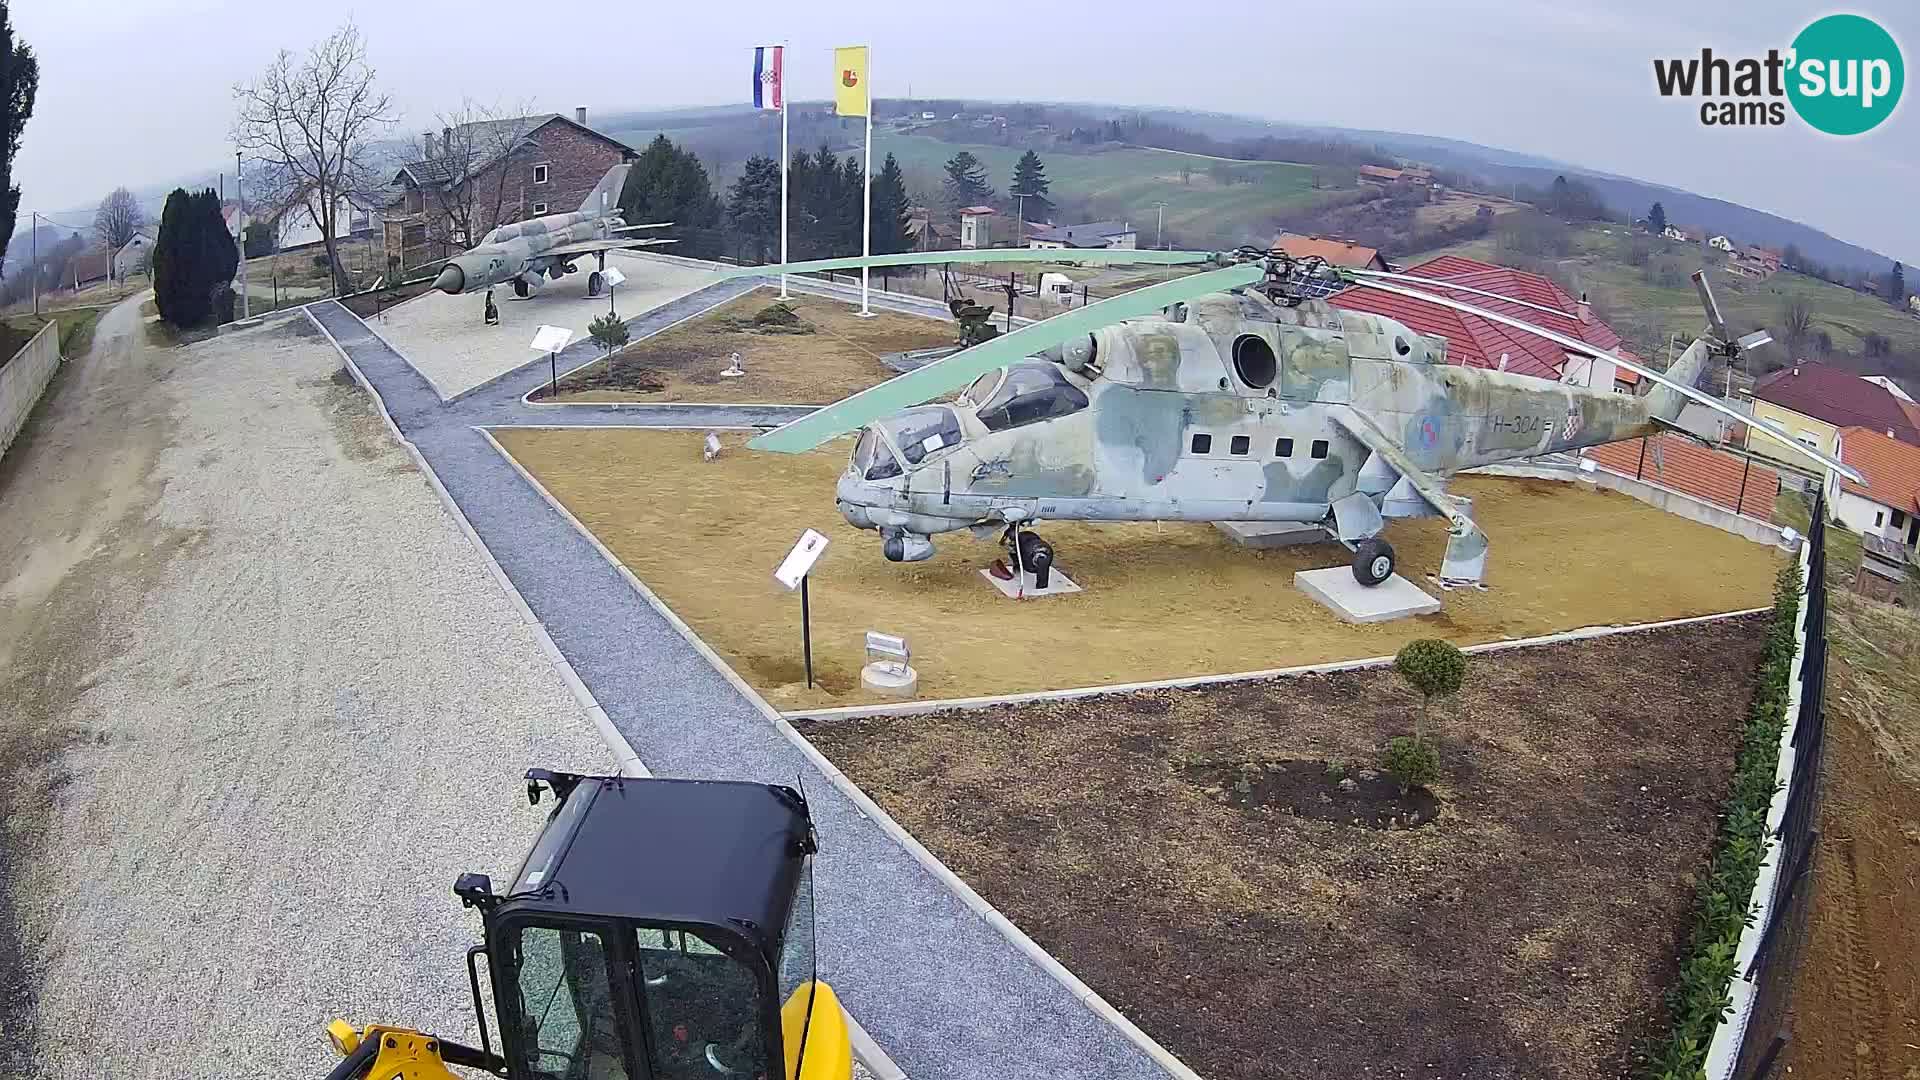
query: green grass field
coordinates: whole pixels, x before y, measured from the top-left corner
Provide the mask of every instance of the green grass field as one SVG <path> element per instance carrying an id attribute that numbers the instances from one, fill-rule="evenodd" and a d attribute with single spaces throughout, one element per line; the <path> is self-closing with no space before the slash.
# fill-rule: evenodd
<path id="1" fill-rule="evenodd" d="M 1212 239 L 1216 243 L 1271 243 L 1271 219 L 1280 213 L 1313 203 L 1321 193 L 1312 189 L 1312 166 L 1271 162 L 1235 162 L 1226 166 L 1253 182 L 1221 184 L 1209 172 L 1218 162 L 1161 151 L 1126 149 L 1080 154 L 1051 151 L 1041 155 L 1055 200 L 1087 198 L 1116 209 L 1112 215 L 1131 222 L 1139 231 L 1141 247 L 1153 244 L 1157 216 L 1156 201 L 1167 202 L 1165 228 L 1169 234 Z M 875 157 L 893 153 L 905 171 L 927 183 L 937 183 L 944 175 L 945 162 L 962 149 L 972 152 L 985 166 L 989 183 L 1004 194 L 1022 148 L 954 143 L 919 135 L 875 134 Z M 1190 170 L 1183 184 L 1182 167 Z"/>
<path id="2" fill-rule="evenodd" d="M 1786 270 L 1764 280 L 1748 279 L 1726 270 L 1723 255 L 1704 255 L 1696 245 L 1662 241 L 1653 251 L 1652 262 L 1667 260 L 1677 264 L 1682 276 L 1679 285 L 1664 286 L 1649 281 L 1642 269 L 1624 262 L 1621 227 L 1615 225 L 1610 236 L 1593 227 L 1575 232 L 1573 253 L 1555 261 L 1564 273 L 1588 293 L 1605 320 L 1641 354 L 1664 361 L 1670 334 L 1682 334 L 1681 346 L 1705 325 L 1700 305 L 1687 275 L 1705 263 L 1716 298 L 1730 323 L 1741 331 L 1764 326 L 1777 335 L 1781 330 L 1783 305 L 1793 298 L 1805 301 L 1813 319 L 1812 332 L 1827 331 L 1836 349 L 1859 352 L 1867 332 L 1879 332 L 1900 352 L 1920 352 L 1920 322 L 1879 298 Z M 1505 262 L 1492 236 L 1404 259 L 1410 265 L 1444 253 L 1495 262 Z"/>

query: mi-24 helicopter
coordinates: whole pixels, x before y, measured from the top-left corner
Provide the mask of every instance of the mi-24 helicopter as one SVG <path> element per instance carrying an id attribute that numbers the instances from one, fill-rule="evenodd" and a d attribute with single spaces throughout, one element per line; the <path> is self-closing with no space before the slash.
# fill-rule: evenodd
<path id="1" fill-rule="evenodd" d="M 1694 388 L 1712 359 L 1733 360 L 1771 339 L 1763 332 L 1733 338 L 1702 272 L 1693 275 L 1709 326 L 1663 373 L 1577 339 L 1440 293 L 1474 293 L 1560 315 L 1567 313 L 1434 279 L 1348 269 L 1247 247 L 1233 253 L 1099 251 L 1101 262 L 1211 263 L 1219 266 L 1033 323 L 861 392 L 751 440 L 752 449 L 800 453 L 856 429 L 860 434 L 836 489 L 837 507 L 849 524 L 878 532 L 886 559 L 913 562 L 932 556 L 934 535 L 966 529 L 983 538 L 999 531 L 1011 565 L 1033 572 L 1043 588 L 1054 550 L 1031 529 L 1044 520 L 1296 523 L 1317 526 L 1352 551 L 1355 579 L 1372 587 L 1395 573 L 1395 553 L 1382 534 L 1389 518 L 1440 517 L 1450 535 L 1438 577 L 1443 586 L 1481 583 L 1489 546 L 1465 499 L 1447 493 L 1447 480 L 1459 470 L 1668 431 L 1689 401 L 1726 414 L 1857 482 L 1855 470 Z M 1360 282 L 1544 337 L 1575 355 L 1605 359 L 1648 380 L 1648 390 L 1636 395 L 1445 363 L 1445 343 L 1383 316 L 1337 309 L 1324 297 Z M 742 269 L 757 274 L 933 262 L 1059 259 L 1059 252 L 1006 250 L 891 255 Z M 951 402 L 925 404 L 958 390 Z"/>

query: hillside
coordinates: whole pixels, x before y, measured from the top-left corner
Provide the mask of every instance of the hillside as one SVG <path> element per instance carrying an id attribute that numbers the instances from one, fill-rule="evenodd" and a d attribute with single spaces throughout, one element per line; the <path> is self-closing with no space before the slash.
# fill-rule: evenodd
<path id="1" fill-rule="evenodd" d="M 1586 291 L 1596 310 L 1639 354 L 1665 364 L 1671 335 L 1680 334 L 1682 346 L 1706 324 L 1688 275 L 1705 264 L 1722 311 L 1738 333 L 1763 327 L 1778 338 L 1785 338 L 1784 310 L 1794 300 L 1805 304 L 1812 321 L 1798 356 L 1829 359 L 1860 372 L 1889 374 L 1920 387 L 1920 320 L 1903 313 L 1881 298 L 1786 270 L 1762 281 L 1727 272 L 1723 256 L 1691 245 L 1626 234 L 1620 227 L 1596 226 L 1570 232 L 1567 254 L 1541 257 L 1519 253 L 1499 234 L 1406 258 L 1410 265 L 1444 253 L 1540 269 L 1574 292 Z M 1788 357 L 1784 345 L 1768 346 L 1756 360 L 1768 368 L 1784 365 Z M 1636 245 L 1647 257 L 1642 265 L 1634 265 Z M 1870 334 L 1886 342 L 1869 349 Z M 1822 333 L 1830 344 L 1822 349 Z"/>

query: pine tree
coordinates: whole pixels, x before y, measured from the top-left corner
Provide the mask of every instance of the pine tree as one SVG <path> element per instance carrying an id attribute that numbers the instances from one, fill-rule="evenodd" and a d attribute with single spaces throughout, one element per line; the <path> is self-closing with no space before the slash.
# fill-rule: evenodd
<path id="1" fill-rule="evenodd" d="M 1048 194 L 1050 188 L 1050 183 L 1044 174 L 1044 164 L 1033 150 L 1028 149 L 1018 161 L 1015 167 L 1009 193 L 1015 195 L 1036 196 Z"/>
<path id="2" fill-rule="evenodd" d="M 0 1 L 0 260 L 4 260 L 6 249 L 14 231 L 21 194 L 19 187 L 13 183 L 11 168 L 26 123 L 33 113 L 38 85 L 37 59 L 29 46 L 14 39 L 6 4 Z"/>
<path id="3" fill-rule="evenodd" d="M 968 151 L 962 150 L 955 154 L 945 165 L 946 178 L 943 184 L 948 200 L 955 209 L 984 202 L 993 196 L 995 190 L 987 183 L 984 165 Z"/>
<path id="4" fill-rule="evenodd" d="M 867 183 L 862 162 L 850 153 L 843 163 L 840 179 L 833 204 L 837 225 L 833 252 L 851 255 L 861 251 L 865 221 L 862 201 Z"/>
<path id="5" fill-rule="evenodd" d="M 164 203 L 159 232 L 150 263 L 157 311 L 165 322 L 176 327 L 195 325 L 204 319 L 204 313 L 196 311 L 191 299 L 194 291 L 191 285 L 193 259 L 189 251 L 189 215 L 192 199 L 184 189 L 174 189 Z"/>
<path id="6" fill-rule="evenodd" d="M 904 183 L 903 173 L 893 154 L 889 153 L 873 183 L 871 211 L 872 219 L 871 250 L 874 254 L 888 254 L 909 250 L 908 216 L 909 202 Z"/>
<path id="7" fill-rule="evenodd" d="M 1906 298 L 1906 289 L 1902 262 L 1895 261 L 1892 266 L 1889 279 L 1889 299 L 1896 307 L 1904 305 Z"/>
<path id="8" fill-rule="evenodd" d="M 238 264 L 238 252 L 226 227 L 218 196 L 211 188 L 192 194 L 178 188 L 166 199 L 152 261 L 156 308 L 166 322 L 178 328 L 199 327 L 216 316 L 230 320 L 233 297 L 230 286 Z"/>
<path id="9" fill-rule="evenodd" d="M 633 164 L 620 197 L 620 206 L 626 222 L 637 224 L 667 220 L 674 223 L 675 252 L 696 257 L 718 254 L 719 240 L 717 229 L 723 212 L 706 170 L 696 154 L 678 147 L 664 135 L 658 135 Z"/>
<path id="10" fill-rule="evenodd" d="M 779 228 L 780 167 L 777 161 L 764 155 L 755 155 L 747 160 L 741 175 L 730 188 L 726 212 L 728 221 L 735 233 L 751 247 L 757 262 L 765 263 L 778 238 Z"/>
<path id="11" fill-rule="evenodd" d="M 1655 235 L 1663 234 L 1668 225 L 1668 221 L 1665 210 L 1661 202 L 1656 201 L 1652 205 L 1647 215 L 1648 231 Z"/>

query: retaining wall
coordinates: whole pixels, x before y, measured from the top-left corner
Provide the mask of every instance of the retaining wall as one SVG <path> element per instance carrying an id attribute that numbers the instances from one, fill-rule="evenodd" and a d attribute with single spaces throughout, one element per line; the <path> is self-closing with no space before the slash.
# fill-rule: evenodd
<path id="1" fill-rule="evenodd" d="M 1589 473 L 1574 468 L 1514 464 L 1477 467 L 1467 472 L 1572 482 L 1582 481 L 1622 493 L 1649 505 L 1767 546 L 1794 550 L 1784 542 L 1780 526 L 1736 513 L 1663 485 L 1625 475 L 1600 467 Z"/>
<path id="2" fill-rule="evenodd" d="M 49 384 L 60 362 L 58 321 L 50 321 L 0 369 L 0 454 L 4 454 Z"/>

